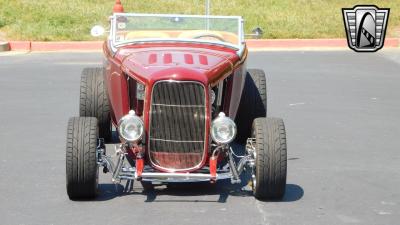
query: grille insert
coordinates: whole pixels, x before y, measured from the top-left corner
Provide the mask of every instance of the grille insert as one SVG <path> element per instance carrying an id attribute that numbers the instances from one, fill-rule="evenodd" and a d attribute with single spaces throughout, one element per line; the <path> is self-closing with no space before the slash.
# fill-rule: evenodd
<path id="1" fill-rule="evenodd" d="M 204 153 L 205 137 L 205 117 L 206 113 L 204 88 L 201 84 L 193 82 L 169 82 L 165 81 L 156 83 L 153 88 L 151 109 L 150 114 L 149 153 L 150 152 L 151 161 L 158 166 L 168 169 L 188 169 L 194 167 L 200 163 Z"/>

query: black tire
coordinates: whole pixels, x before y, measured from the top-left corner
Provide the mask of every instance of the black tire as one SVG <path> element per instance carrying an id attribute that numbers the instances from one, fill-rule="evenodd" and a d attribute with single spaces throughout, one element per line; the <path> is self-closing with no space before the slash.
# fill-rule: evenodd
<path id="1" fill-rule="evenodd" d="M 244 143 L 251 135 L 251 127 L 254 119 L 267 116 L 267 91 L 266 76 L 263 70 L 255 69 L 249 69 L 246 77 L 240 104 L 236 118 L 236 124 L 238 128 L 238 132 L 236 140 L 240 143 Z"/>
<path id="2" fill-rule="evenodd" d="M 261 199 L 281 199 L 284 195 L 286 186 L 287 164 L 287 154 L 286 135 L 284 123 L 282 119 L 274 118 L 258 118 L 253 121 L 252 137 L 256 139 L 256 158 L 255 179 L 255 183 L 253 180 L 253 191 L 256 198 Z"/>
<path id="3" fill-rule="evenodd" d="M 144 191 L 153 191 L 155 186 L 155 185 L 152 184 L 152 182 L 146 181 L 141 181 L 141 185 L 142 185 Z"/>
<path id="4" fill-rule="evenodd" d="M 96 156 L 96 151 L 98 136 L 98 122 L 96 118 L 90 117 L 74 117 L 69 119 L 67 133 L 66 156 L 66 186 L 68 195 L 70 199 L 89 198 L 93 198 L 97 195 L 98 181 L 98 168 Z"/>
<path id="5" fill-rule="evenodd" d="M 104 68 L 85 68 L 82 72 L 81 78 L 80 89 L 80 117 L 96 117 L 98 121 L 99 125 L 99 137 L 104 139 L 107 142 L 111 141 L 112 137 L 111 121 L 110 114 L 110 109 L 106 86 L 104 82 Z"/>

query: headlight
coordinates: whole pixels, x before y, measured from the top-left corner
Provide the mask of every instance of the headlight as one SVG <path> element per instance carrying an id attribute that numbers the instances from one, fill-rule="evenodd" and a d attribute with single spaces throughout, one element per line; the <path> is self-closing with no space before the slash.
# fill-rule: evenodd
<path id="1" fill-rule="evenodd" d="M 143 122 L 140 117 L 137 116 L 133 110 L 131 110 L 128 115 L 126 115 L 120 119 L 119 123 L 118 124 L 118 131 L 120 136 L 125 140 L 129 142 L 134 142 L 139 140 L 142 138 L 144 131 L 144 126 Z"/>
<path id="2" fill-rule="evenodd" d="M 218 144 L 227 144 L 233 141 L 236 135 L 237 129 L 236 131 L 236 126 L 233 120 L 228 117 L 227 118 L 223 112 L 221 112 L 216 119 L 212 122 L 211 131 L 211 135 L 213 140 Z"/>

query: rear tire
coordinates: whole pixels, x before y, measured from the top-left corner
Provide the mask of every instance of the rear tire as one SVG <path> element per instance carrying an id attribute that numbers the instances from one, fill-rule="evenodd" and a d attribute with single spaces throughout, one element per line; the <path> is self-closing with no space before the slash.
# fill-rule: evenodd
<path id="1" fill-rule="evenodd" d="M 96 118 L 82 117 L 74 117 L 69 119 L 67 134 L 66 157 L 66 186 L 68 195 L 70 199 L 87 198 L 93 198 L 97 195 L 98 181 L 98 168 L 96 154 L 98 135 L 98 127 Z"/>
<path id="2" fill-rule="evenodd" d="M 252 137 L 256 139 L 256 158 L 255 179 L 255 183 L 253 180 L 253 192 L 256 198 L 261 199 L 281 199 L 284 195 L 286 186 L 287 164 L 287 154 L 286 135 L 284 123 L 282 119 L 274 118 L 258 118 L 253 122 Z"/>
<path id="3" fill-rule="evenodd" d="M 104 138 L 106 142 L 111 141 L 112 137 L 111 120 L 110 113 L 110 109 L 106 86 L 104 82 L 104 68 L 85 68 L 82 72 L 81 78 L 80 89 L 80 117 L 96 117 L 98 121 L 99 125 L 99 137 Z"/>
<path id="4" fill-rule="evenodd" d="M 243 91 L 239 108 L 236 118 L 236 124 L 238 128 L 237 141 L 240 143 L 244 143 L 251 134 L 251 129 L 254 119 L 267 116 L 267 91 L 266 76 L 263 70 L 255 69 L 249 69 L 246 75 L 245 85 Z"/>

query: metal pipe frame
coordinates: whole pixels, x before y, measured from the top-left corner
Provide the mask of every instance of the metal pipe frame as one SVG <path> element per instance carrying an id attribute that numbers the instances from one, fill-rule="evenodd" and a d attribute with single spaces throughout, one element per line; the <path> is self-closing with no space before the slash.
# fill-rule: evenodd
<path id="1" fill-rule="evenodd" d="M 140 177 L 136 176 L 136 167 L 125 167 L 124 164 L 126 157 L 126 151 L 124 146 L 120 146 L 116 148 L 118 159 L 116 165 L 112 162 L 111 157 L 104 154 L 105 150 L 104 147 L 97 149 L 99 157 L 97 162 L 99 166 L 105 167 L 112 175 L 112 182 L 118 183 L 122 180 L 140 180 L 159 183 L 180 182 L 192 182 L 211 181 L 212 177 L 210 173 L 205 172 L 199 173 L 186 173 L 172 172 L 168 173 L 160 172 L 152 172 L 144 171 Z M 237 165 L 236 164 L 232 152 L 228 150 L 229 170 L 218 170 L 216 176 L 216 180 L 231 179 L 231 183 L 241 183 L 240 175 L 246 166 L 253 168 L 254 166 L 254 159 L 251 153 L 244 156 L 240 156 L 241 158 Z"/>
<path id="2" fill-rule="evenodd" d="M 161 42 L 186 43 L 192 43 L 207 44 L 226 47 L 234 49 L 239 57 L 242 58 L 245 47 L 244 32 L 244 25 L 243 18 L 239 16 L 228 16 L 194 15 L 170 14 L 152 14 L 130 13 L 114 13 L 110 18 L 110 34 L 108 38 L 109 44 L 114 54 L 118 48 L 130 44 L 139 44 L 153 42 L 157 43 Z M 188 39 L 173 39 L 157 38 L 139 39 L 135 40 L 123 41 L 117 43 L 115 39 L 115 33 L 117 29 L 116 21 L 115 21 L 118 16 L 135 17 L 171 17 L 194 18 L 217 19 L 236 19 L 238 22 L 238 37 L 239 39 L 237 44 L 232 44 L 225 42 L 221 43 L 216 41 L 198 40 Z"/>

